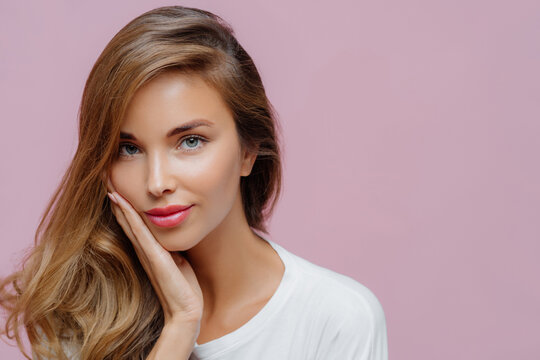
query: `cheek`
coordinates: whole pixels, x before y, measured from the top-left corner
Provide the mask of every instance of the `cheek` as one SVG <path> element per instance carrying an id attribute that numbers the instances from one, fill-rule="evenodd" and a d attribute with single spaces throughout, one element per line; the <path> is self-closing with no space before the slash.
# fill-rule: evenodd
<path id="1" fill-rule="evenodd" d="M 239 188 L 240 176 L 240 153 L 238 144 L 233 141 L 222 141 L 198 156 L 179 158 L 171 157 L 165 176 L 169 177 L 169 181 L 174 182 L 176 187 L 175 194 L 170 196 L 170 202 L 194 202 L 204 206 L 206 211 L 218 216 L 231 207 Z M 114 164 L 111 169 L 111 181 L 116 191 L 129 201 L 137 211 L 143 211 L 146 207 L 155 205 L 148 202 L 152 200 L 147 197 L 147 178 L 145 161 L 141 159 L 126 161 L 120 161 Z"/>
<path id="2" fill-rule="evenodd" d="M 212 150 L 192 163 L 191 170 L 182 177 L 186 180 L 186 188 L 189 182 L 189 190 L 203 198 L 202 200 L 212 207 L 218 208 L 222 205 L 229 204 L 234 199 L 239 184 L 240 174 L 239 157 L 234 144 L 223 144 L 223 146 L 216 146 Z"/>
<path id="3" fill-rule="evenodd" d="M 140 210 L 144 204 L 144 199 L 139 198 L 145 193 L 140 190 L 144 188 L 144 180 L 142 164 L 140 164 L 136 161 L 128 161 L 124 162 L 118 162 L 112 165 L 110 176 L 114 189 L 133 205 L 136 210 Z"/>

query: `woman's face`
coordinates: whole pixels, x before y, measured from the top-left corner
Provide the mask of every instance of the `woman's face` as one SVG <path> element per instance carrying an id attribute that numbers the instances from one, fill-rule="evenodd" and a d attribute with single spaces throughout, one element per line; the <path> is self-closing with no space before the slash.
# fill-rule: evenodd
<path id="1" fill-rule="evenodd" d="M 232 114 L 218 92 L 197 76 L 169 72 L 160 75 L 147 83 L 137 91 L 129 106 L 121 127 L 119 153 L 111 168 L 110 179 L 116 191 L 129 201 L 164 248 L 170 251 L 184 251 L 194 246 L 227 218 L 237 219 L 242 217 L 230 215 L 235 211 L 241 211 L 241 207 L 232 206 L 240 202 L 240 176 L 248 176 L 256 156 L 242 152 Z M 191 206 L 187 210 L 179 211 L 184 206 Z M 170 205 L 180 205 L 176 209 Z"/>

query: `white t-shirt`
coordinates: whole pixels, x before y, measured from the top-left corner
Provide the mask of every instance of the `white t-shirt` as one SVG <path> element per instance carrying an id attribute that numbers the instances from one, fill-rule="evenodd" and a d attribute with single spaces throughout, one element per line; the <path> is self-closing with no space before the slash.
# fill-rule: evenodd
<path id="1" fill-rule="evenodd" d="M 387 360 L 387 337 L 385 317 L 380 303 L 372 292 L 354 279 L 314 264 L 288 251 L 273 241 L 268 236 L 259 234 L 260 237 L 269 242 L 284 263 L 285 269 L 282 279 L 275 293 L 259 312 L 241 327 L 223 336 L 200 345 L 196 343 L 189 360 L 357 360 Z M 77 351 L 71 346 L 64 346 L 69 359 L 78 359 Z"/>
<path id="2" fill-rule="evenodd" d="M 375 295 L 367 288 L 352 278 L 314 264 L 288 251 L 264 235 L 258 234 L 270 244 L 279 255 L 285 266 L 285 272 L 275 293 L 260 311 L 241 327 L 223 336 L 200 345 L 196 343 L 189 360 L 353 360 L 384 360 L 388 359 L 386 322 L 383 310 Z"/>

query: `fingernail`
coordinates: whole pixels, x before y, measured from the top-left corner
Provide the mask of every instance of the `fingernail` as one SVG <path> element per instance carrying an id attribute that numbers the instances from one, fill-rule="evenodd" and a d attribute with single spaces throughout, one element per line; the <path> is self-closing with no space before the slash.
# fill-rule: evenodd
<path id="1" fill-rule="evenodd" d="M 108 194 L 107 192 L 109 199 L 110 197 L 110 200 L 116 204 L 118 204 L 117 200 L 116 199 L 113 194 L 112 194 L 108 192 Z"/>

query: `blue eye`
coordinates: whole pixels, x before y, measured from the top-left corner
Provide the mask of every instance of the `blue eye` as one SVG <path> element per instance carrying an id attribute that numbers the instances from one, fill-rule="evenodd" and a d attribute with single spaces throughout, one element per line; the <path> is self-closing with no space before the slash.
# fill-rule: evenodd
<path id="1" fill-rule="evenodd" d="M 138 150 L 138 149 L 135 145 L 128 143 L 124 143 L 119 145 L 119 155 L 122 156 L 130 156 L 136 154 L 136 153 Z"/>
<path id="2" fill-rule="evenodd" d="M 180 140 L 179 147 L 183 152 L 190 152 L 199 150 L 208 140 L 198 135 L 189 135 Z M 137 146 L 131 143 L 120 143 L 118 155 L 125 158 L 134 156 L 138 154 L 140 150 Z"/>
<path id="3" fill-rule="evenodd" d="M 189 152 L 190 151 L 194 151 L 201 147 L 202 147 L 202 143 L 206 142 L 206 140 L 200 136 L 196 135 L 190 135 L 181 140 L 180 145 L 185 144 L 186 144 L 186 147 L 184 147 L 185 150 Z"/>

